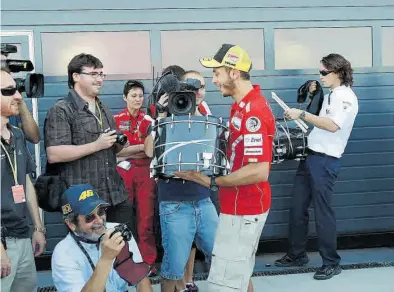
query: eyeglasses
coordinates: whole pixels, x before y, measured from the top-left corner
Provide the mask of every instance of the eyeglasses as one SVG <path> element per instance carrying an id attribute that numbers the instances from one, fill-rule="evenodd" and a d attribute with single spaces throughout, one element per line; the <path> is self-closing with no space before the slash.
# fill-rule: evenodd
<path id="1" fill-rule="evenodd" d="M 99 217 L 104 216 L 106 213 L 107 207 L 100 207 L 97 211 L 97 213 L 92 213 L 85 216 L 85 221 L 87 224 L 92 223 L 96 218 L 96 214 Z"/>
<path id="2" fill-rule="evenodd" d="M 16 93 L 17 89 L 16 87 L 10 87 L 8 88 L 2 88 L 1 90 L 1 94 L 4 96 L 12 96 Z"/>
<path id="3" fill-rule="evenodd" d="M 334 71 L 327 71 L 321 70 L 319 71 L 320 75 L 325 76 L 326 76 Z"/>
<path id="4" fill-rule="evenodd" d="M 105 79 L 106 75 L 107 74 L 95 72 L 88 72 L 90 73 L 84 72 L 79 73 L 81 74 L 88 75 L 94 78 L 94 79 L 98 79 L 96 78 L 101 77 L 103 79 Z"/>

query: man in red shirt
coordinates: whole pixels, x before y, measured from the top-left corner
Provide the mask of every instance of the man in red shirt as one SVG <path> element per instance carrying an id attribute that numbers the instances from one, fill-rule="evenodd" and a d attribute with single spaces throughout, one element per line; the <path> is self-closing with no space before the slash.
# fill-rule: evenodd
<path id="1" fill-rule="evenodd" d="M 150 264 L 154 264 L 157 256 L 156 246 L 153 227 L 155 196 L 155 182 L 150 176 L 150 165 L 151 159 L 147 157 L 144 151 L 144 142 L 147 130 L 153 120 L 141 110 L 144 99 L 144 87 L 141 82 L 134 80 L 129 80 L 124 87 L 123 97 L 127 105 L 126 109 L 114 115 L 117 129 L 127 136 L 130 145 L 124 148 L 117 154 L 118 162 L 117 169 L 124 181 L 130 200 L 136 204 L 137 240 L 144 261 Z"/>
<path id="2" fill-rule="evenodd" d="M 230 163 L 231 171 L 229 175 L 218 177 L 208 177 L 196 171 L 189 171 L 175 174 L 179 177 L 197 182 L 209 187 L 213 190 L 219 188 L 219 197 L 221 210 L 212 258 L 212 262 L 208 279 L 209 285 L 209 291 L 232 292 L 236 291 L 249 292 L 254 290 L 251 279 L 255 262 L 255 256 L 262 231 L 268 215 L 271 203 L 271 189 L 268 180 L 272 158 L 273 137 L 275 133 L 275 120 L 267 100 L 262 96 L 258 85 L 252 85 L 249 74 L 252 64 L 247 52 L 238 46 L 224 44 L 213 58 L 204 58 L 199 61 L 204 67 L 213 68 L 213 82 L 225 97 L 232 96 L 235 101 L 231 108 L 227 157 Z"/>

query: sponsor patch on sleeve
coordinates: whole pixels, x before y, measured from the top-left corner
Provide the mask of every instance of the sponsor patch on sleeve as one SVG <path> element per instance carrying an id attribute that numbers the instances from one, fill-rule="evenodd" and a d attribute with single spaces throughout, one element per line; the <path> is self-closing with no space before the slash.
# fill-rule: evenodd
<path id="1" fill-rule="evenodd" d="M 246 122 L 246 129 L 250 132 L 257 132 L 261 127 L 261 123 L 260 119 L 254 116 L 250 117 L 249 117 Z"/>
<path id="2" fill-rule="evenodd" d="M 247 147 L 259 146 L 263 146 L 263 138 L 262 134 L 245 134 L 244 137 L 244 146 Z"/>
<path id="3" fill-rule="evenodd" d="M 263 155 L 263 149 L 261 148 L 244 148 L 244 155 L 246 156 L 250 156 Z"/>

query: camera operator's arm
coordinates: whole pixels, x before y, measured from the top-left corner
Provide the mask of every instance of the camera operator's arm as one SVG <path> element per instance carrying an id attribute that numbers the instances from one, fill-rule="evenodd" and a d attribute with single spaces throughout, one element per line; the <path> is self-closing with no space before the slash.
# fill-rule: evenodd
<path id="1" fill-rule="evenodd" d="M 51 163 L 68 162 L 76 160 L 101 150 L 111 148 L 116 141 L 116 130 L 101 134 L 99 138 L 95 141 L 84 145 L 71 145 L 71 139 L 72 135 L 70 125 L 66 115 L 62 109 L 55 106 L 48 113 L 44 129 L 44 136 L 48 162 Z"/>
<path id="2" fill-rule="evenodd" d="M 21 120 L 22 124 L 22 129 L 24 133 L 27 140 L 32 143 L 36 144 L 39 142 L 40 138 L 39 128 L 35 120 L 34 120 L 32 115 L 27 107 L 26 103 L 23 100 L 19 107 Z"/>

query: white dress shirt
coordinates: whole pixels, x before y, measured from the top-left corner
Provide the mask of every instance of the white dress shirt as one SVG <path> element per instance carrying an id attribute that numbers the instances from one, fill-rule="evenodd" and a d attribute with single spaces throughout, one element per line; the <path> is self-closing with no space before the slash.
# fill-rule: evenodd
<path id="1" fill-rule="evenodd" d="M 314 151 L 327 154 L 327 155 L 339 158 L 341 157 L 345 149 L 354 124 L 355 119 L 358 113 L 358 101 L 357 97 L 350 87 L 349 87 L 343 85 L 331 90 L 330 94 L 325 95 L 321 110 L 319 114 L 320 117 L 326 117 L 331 119 L 340 129 L 334 133 L 315 127 L 308 136 L 308 148 Z"/>

